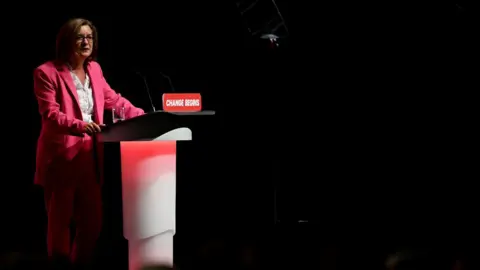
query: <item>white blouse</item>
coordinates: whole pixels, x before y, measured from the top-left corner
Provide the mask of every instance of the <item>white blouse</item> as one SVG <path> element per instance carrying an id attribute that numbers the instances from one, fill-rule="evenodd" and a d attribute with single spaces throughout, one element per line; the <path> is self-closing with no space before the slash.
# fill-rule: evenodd
<path id="1" fill-rule="evenodd" d="M 83 118 L 83 122 L 84 121 L 89 123 L 93 121 L 92 117 L 93 113 L 93 107 L 94 103 L 91 85 L 90 84 L 90 79 L 87 72 L 84 86 L 81 81 L 75 73 L 71 69 L 70 71 L 71 75 L 75 85 L 79 101 L 79 103 Z"/>

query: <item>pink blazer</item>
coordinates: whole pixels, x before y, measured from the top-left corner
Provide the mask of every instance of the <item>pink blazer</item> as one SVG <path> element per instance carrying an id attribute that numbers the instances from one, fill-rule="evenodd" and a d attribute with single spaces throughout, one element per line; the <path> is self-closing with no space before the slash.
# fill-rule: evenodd
<path id="1" fill-rule="evenodd" d="M 37 145 L 35 184 L 44 185 L 49 167 L 54 160 L 61 159 L 72 160 L 81 148 L 84 141 L 89 138 L 83 131 L 87 123 L 82 120 L 82 115 L 75 86 L 68 67 L 64 64 L 54 61 L 49 61 L 36 68 L 34 72 L 34 89 L 42 121 L 42 126 Z M 94 123 L 103 124 L 104 109 L 108 110 L 125 107 L 125 117 L 130 118 L 144 114 L 143 110 L 135 107 L 126 99 L 112 89 L 103 76 L 102 69 L 97 62 L 91 61 L 87 68 L 92 88 L 94 101 Z"/>

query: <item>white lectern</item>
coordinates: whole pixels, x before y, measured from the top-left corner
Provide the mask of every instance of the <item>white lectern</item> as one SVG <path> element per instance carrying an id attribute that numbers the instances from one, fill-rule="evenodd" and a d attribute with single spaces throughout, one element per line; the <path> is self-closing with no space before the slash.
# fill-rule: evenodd
<path id="1" fill-rule="evenodd" d="M 192 113 L 171 113 L 158 111 L 120 122 L 104 128 L 97 138 L 98 142 L 120 142 L 122 189 L 123 219 L 124 237 L 128 240 L 129 256 L 129 270 L 137 270 L 146 265 L 156 265 L 173 266 L 173 237 L 175 233 L 176 162 L 176 141 L 192 141 L 192 132 L 187 126 L 185 119 L 189 118 L 190 123 L 196 119 L 188 116 L 197 116 L 214 115 L 214 111 L 207 111 Z"/>

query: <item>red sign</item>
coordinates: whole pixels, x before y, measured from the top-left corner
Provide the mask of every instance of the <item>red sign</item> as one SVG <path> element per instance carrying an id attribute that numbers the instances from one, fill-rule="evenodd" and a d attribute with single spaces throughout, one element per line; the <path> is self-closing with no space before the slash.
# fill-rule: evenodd
<path id="1" fill-rule="evenodd" d="M 163 110 L 169 112 L 197 112 L 201 111 L 202 107 L 202 102 L 200 93 L 165 93 L 162 98 L 163 102 Z"/>

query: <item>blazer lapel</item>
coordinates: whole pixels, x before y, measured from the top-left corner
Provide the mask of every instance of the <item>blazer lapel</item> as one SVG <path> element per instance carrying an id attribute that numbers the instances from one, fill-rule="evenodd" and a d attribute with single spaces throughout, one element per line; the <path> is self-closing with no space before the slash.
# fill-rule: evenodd
<path id="1" fill-rule="evenodd" d="M 70 71 L 66 65 L 62 65 L 59 69 L 59 72 L 61 77 L 64 81 L 65 82 L 70 93 L 72 94 L 75 99 L 78 109 L 80 109 L 79 100 L 76 88 L 72 77 L 70 73 Z"/>
<path id="2" fill-rule="evenodd" d="M 100 116 L 99 111 L 104 109 L 99 109 L 99 105 L 100 100 L 103 100 L 99 96 L 101 92 L 99 88 L 99 82 L 95 72 L 92 72 L 92 65 L 89 63 L 87 67 L 87 72 L 89 76 L 90 80 L 90 85 L 92 89 L 92 93 L 94 101 L 94 117 L 97 123 L 100 119 Z"/>

